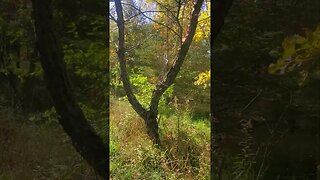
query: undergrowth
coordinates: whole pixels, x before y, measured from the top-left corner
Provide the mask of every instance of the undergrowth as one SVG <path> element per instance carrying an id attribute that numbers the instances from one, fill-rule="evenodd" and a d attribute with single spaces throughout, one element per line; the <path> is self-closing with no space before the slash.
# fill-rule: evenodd
<path id="1" fill-rule="evenodd" d="M 210 179 L 210 126 L 207 119 L 192 119 L 191 115 L 185 111 L 177 111 L 174 113 L 163 115 L 159 117 L 159 130 L 161 141 L 161 149 L 154 147 L 151 141 L 147 136 L 143 120 L 133 111 L 128 102 L 124 101 L 120 101 L 112 99 L 110 105 L 110 179 L 148 179 L 152 180 L 163 179 Z"/>

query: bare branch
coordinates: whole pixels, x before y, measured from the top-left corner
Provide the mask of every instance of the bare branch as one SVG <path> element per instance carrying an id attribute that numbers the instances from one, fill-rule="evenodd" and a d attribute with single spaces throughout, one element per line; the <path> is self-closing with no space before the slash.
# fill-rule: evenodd
<path id="1" fill-rule="evenodd" d="M 209 16 L 205 18 L 198 21 L 199 22 L 201 22 L 211 18 L 211 16 Z"/>
<path id="2" fill-rule="evenodd" d="M 145 42 L 159 32 L 159 30 L 163 29 L 164 28 L 166 27 L 160 27 L 156 29 L 155 29 L 153 34 L 150 35 L 146 38 L 145 38 L 134 46 L 127 48 L 127 52 L 128 50 L 129 52 L 137 48 L 138 48 Z"/>
<path id="3" fill-rule="evenodd" d="M 123 5 L 127 5 L 130 6 L 141 13 L 144 17 L 150 20 L 155 23 L 165 27 L 171 31 L 176 35 L 181 38 L 181 36 L 173 29 L 167 25 L 164 24 L 153 19 L 146 15 L 138 8 L 130 4 L 126 3 L 122 3 Z"/>
<path id="4" fill-rule="evenodd" d="M 242 109 L 239 114 L 240 117 L 246 109 L 259 97 L 262 92 L 261 88 L 254 98 L 252 98 L 248 104 L 243 108 Z"/>
<path id="5" fill-rule="evenodd" d="M 114 16 L 113 17 L 110 13 L 109 15 L 111 20 L 112 20 L 117 23 L 117 21 Z"/>
<path id="6" fill-rule="evenodd" d="M 167 12 L 165 11 L 142 11 L 132 16 L 125 20 L 125 22 L 126 22 L 135 17 L 145 13 L 159 12 Z"/>

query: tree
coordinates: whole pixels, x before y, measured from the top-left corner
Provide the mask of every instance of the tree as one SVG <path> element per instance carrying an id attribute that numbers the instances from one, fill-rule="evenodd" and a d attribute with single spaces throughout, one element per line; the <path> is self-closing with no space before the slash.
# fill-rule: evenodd
<path id="1" fill-rule="evenodd" d="M 197 0 L 194 6 L 194 9 L 191 16 L 190 25 L 188 29 L 188 34 L 185 39 L 180 46 L 177 56 L 174 61 L 172 66 L 165 74 L 163 79 L 159 80 L 152 94 L 151 100 L 149 106 L 149 110 L 143 107 L 137 99 L 133 92 L 126 67 L 125 44 L 125 21 L 124 21 L 122 4 L 120 0 L 115 0 L 116 11 L 117 15 L 117 20 L 116 20 L 118 28 L 119 44 L 117 53 L 120 66 L 120 74 L 126 94 L 130 103 L 135 111 L 142 117 L 146 125 L 148 134 L 156 145 L 160 145 L 160 140 L 158 130 L 158 124 L 157 120 L 158 112 L 158 108 L 159 102 L 164 92 L 173 84 L 176 77 L 179 72 L 191 44 L 196 31 L 198 20 L 202 5 L 204 0 Z"/>
<path id="2" fill-rule="evenodd" d="M 65 68 L 62 47 L 55 33 L 52 20 L 52 16 L 51 1 L 32 0 L 33 11 L 34 15 L 37 43 L 38 48 L 40 55 L 40 59 L 48 89 L 52 98 L 56 111 L 59 116 L 59 121 L 66 133 L 70 136 L 74 146 L 76 149 L 89 164 L 93 167 L 96 172 L 104 178 L 107 178 L 108 172 L 108 147 L 96 133 L 92 127 L 89 124 L 82 111 L 74 100 Z"/>

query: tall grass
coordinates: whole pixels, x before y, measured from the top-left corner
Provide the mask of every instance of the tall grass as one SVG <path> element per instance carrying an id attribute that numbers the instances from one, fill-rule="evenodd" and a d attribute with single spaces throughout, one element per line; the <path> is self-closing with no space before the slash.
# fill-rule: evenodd
<path id="1" fill-rule="evenodd" d="M 159 179 L 210 179 L 210 126 L 207 119 L 192 119 L 191 115 L 185 111 L 175 111 L 175 113 L 167 113 L 159 117 L 159 130 L 162 146 L 160 149 L 154 147 L 151 141 L 146 134 L 145 127 L 143 120 L 133 111 L 128 102 L 124 101 L 120 101 L 112 99 L 110 105 L 110 179 L 150 179 L 154 180 Z"/>

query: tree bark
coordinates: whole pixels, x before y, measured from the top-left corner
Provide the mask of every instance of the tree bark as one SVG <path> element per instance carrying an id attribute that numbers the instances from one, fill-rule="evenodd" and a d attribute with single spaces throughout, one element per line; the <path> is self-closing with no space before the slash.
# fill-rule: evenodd
<path id="1" fill-rule="evenodd" d="M 99 175 L 106 179 L 107 179 L 109 166 L 108 159 L 108 147 L 96 133 L 86 119 L 82 111 L 76 103 L 72 95 L 63 60 L 63 52 L 62 47 L 54 31 L 52 20 L 51 0 L 32 0 L 32 2 L 37 40 L 37 44 L 40 55 L 40 59 L 48 89 L 52 98 L 56 111 L 59 116 L 59 121 L 65 131 L 70 137 L 75 148 L 81 155 L 94 169 Z"/>
<path id="2" fill-rule="evenodd" d="M 212 12 L 213 20 L 212 39 L 214 41 L 216 37 L 219 33 L 221 29 L 224 24 L 224 20 L 227 15 L 228 12 L 232 4 L 233 0 L 213 0 L 213 4 L 212 2 L 213 7 Z"/>
<path id="3" fill-rule="evenodd" d="M 153 92 L 150 104 L 149 110 L 144 109 L 135 96 L 132 90 L 128 74 L 126 68 L 125 50 L 124 41 L 124 21 L 121 0 L 115 0 L 116 11 L 118 19 L 116 20 L 117 22 L 119 37 L 119 44 L 118 55 L 120 67 L 121 76 L 126 94 L 130 103 L 135 111 L 144 119 L 147 129 L 149 135 L 152 139 L 155 144 L 160 145 L 160 140 L 158 130 L 158 124 L 157 120 L 158 112 L 158 107 L 160 99 L 163 94 L 173 83 L 182 65 L 188 51 L 192 42 L 192 40 L 195 34 L 199 16 L 202 4 L 204 0 L 197 0 L 192 15 L 188 32 L 188 36 L 181 46 L 177 57 L 172 66 L 166 74 L 163 80 L 160 80 Z"/>

